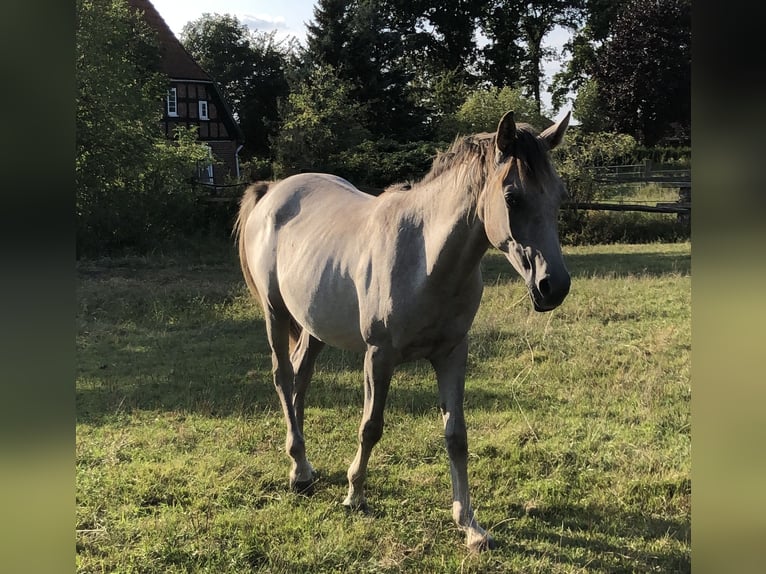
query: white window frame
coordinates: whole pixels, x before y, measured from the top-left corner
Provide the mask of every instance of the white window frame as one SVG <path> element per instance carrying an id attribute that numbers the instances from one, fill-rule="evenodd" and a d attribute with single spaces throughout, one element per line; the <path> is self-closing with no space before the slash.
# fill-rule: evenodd
<path id="1" fill-rule="evenodd" d="M 208 112 L 209 108 L 208 102 L 205 100 L 198 100 L 198 114 L 200 120 L 209 120 L 209 116 Z"/>
<path id="2" fill-rule="evenodd" d="M 177 88 L 171 86 L 168 90 L 166 101 L 166 105 L 167 115 L 170 117 L 178 117 Z"/>

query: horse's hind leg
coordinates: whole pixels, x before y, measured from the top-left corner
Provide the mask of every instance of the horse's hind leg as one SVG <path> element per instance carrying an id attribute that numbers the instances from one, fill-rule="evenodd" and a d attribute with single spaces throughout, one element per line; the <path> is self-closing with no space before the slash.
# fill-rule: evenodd
<path id="1" fill-rule="evenodd" d="M 431 358 L 431 362 L 436 372 L 439 391 L 440 405 L 443 416 L 445 440 L 449 458 L 453 496 L 453 517 L 458 527 L 466 533 L 466 544 L 473 550 L 478 551 L 495 548 L 495 541 L 478 523 L 474 515 L 469 495 L 467 465 L 468 454 L 466 430 L 463 405 L 466 363 L 467 357 L 467 342 L 465 338 L 461 343 L 446 353 Z"/>
<path id="2" fill-rule="evenodd" d="M 297 421 L 298 429 L 305 442 L 304 425 L 304 418 L 305 398 L 314 370 L 316 359 L 326 344 L 312 336 L 304 329 L 291 356 L 291 361 L 294 372 L 294 382 L 292 394 L 292 402 Z M 314 472 L 307 460 L 306 464 L 310 470 L 311 478 L 306 481 L 297 482 L 293 485 L 294 489 L 300 492 L 310 492 L 314 479 Z"/>
<path id="3" fill-rule="evenodd" d="M 264 305 L 264 309 L 270 309 L 266 314 L 267 337 L 272 350 L 273 380 L 283 411 L 287 427 L 286 450 L 292 461 L 292 467 L 290 473 L 290 485 L 293 490 L 301 491 L 313 482 L 313 470 L 306 457 L 304 439 L 294 405 L 293 400 L 295 374 L 289 351 L 290 317 L 286 310 L 280 310 Z"/>

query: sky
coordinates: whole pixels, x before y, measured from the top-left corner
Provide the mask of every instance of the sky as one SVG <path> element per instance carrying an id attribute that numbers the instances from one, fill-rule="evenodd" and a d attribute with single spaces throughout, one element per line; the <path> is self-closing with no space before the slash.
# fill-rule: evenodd
<path id="1" fill-rule="evenodd" d="M 276 30 L 277 38 L 285 38 L 292 36 L 304 43 L 306 36 L 306 26 L 313 18 L 314 0 L 217 0 L 213 2 L 209 0 L 150 0 L 176 36 L 180 37 L 181 30 L 187 22 L 198 19 L 205 13 L 218 14 L 231 14 L 252 30 L 267 31 Z M 565 30 L 557 28 L 544 41 L 544 45 L 560 50 L 569 36 Z M 546 78 L 550 79 L 560 68 L 557 62 L 548 61 L 543 63 Z M 543 106 L 550 109 L 550 95 L 543 89 L 541 95 Z M 557 120 L 565 114 L 568 109 L 563 109 L 552 119 Z"/>

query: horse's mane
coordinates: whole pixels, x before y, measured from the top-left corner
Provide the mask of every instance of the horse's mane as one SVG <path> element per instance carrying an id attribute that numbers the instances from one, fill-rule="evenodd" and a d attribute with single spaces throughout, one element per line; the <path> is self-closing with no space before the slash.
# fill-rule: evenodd
<path id="1" fill-rule="evenodd" d="M 498 158 L 495 145 L 496 134 L 487 132 L 464 136 L 458 136 L 446 151 L 438 153 L 433 162 L 431 168 L 419 182 L 393 185 L 387 189 L 408 189 L 428 183 L 449 172 L 453 172 L 456 177 L 464 177 L 469 188 L 477 194 L 488 177 L 493 174 L 495 169 L 503 158 Z M 503 171 L 503 177 L 512 169 L 517 168 L 522 181 L 529 178 L 540 180 L 546 178 L 553 172 L 548 154 L 549 149 L 545 141 L 537 137 L 538 133 L 529 124 L 519 123 L 516 127 L 516 138 L 511 160 Z"/>

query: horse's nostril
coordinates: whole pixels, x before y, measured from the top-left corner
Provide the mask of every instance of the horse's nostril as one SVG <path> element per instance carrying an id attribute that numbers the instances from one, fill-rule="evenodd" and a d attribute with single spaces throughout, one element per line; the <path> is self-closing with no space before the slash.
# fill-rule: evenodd
<path id="1" fill-rule="evenodd" d="M 538 286 L 540 293 L 543 297 L 548 297 L 551 291 L 550 283 L 548 278 L 544 278 L 539 281 Z"/>

